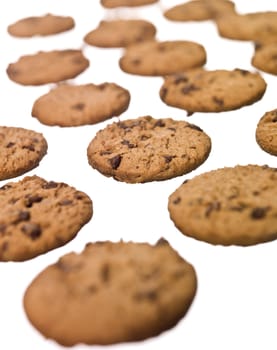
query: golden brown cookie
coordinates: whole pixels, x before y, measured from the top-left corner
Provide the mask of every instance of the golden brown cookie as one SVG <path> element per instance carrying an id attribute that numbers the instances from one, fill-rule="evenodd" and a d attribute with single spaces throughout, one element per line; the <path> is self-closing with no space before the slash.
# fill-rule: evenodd
<path id="1" fill-rule="evenodd" d="M 46 155 L 48 146 L 47 142 L 43 135 L 35 131 L 22 128 L 0 126 L 0 146 L 1 150 L 0 155 L 0 180 L 9 179 L 23 174 L 37 167 L 44 156 Z"/>
<path id="2" fill-rule="evenodd" d="M 203 132 L 198 126 L 183 121 L 175 120 L 169 118 L 161 119 L 155 119 L 150 116 L 136 118 L 112 123 L 99 131 L 90 143 L 87 150 L 89 164 L 105 176 L 112 177 L 117 180 L 129 183 L 142 183 L 146 182 L 164 180 L 179 176 L 189 172 L 201 165 L 208 158 L 211 148 L 211 141 L 208 135 Z"/>
<path id="3" fill-rule="evenodd" d="M 42 51 L 29 55 L 21 56 L 17 62 L 9 64 L 7 70 L 7 74 L 10 79 L 18 84 L 27 85 L 40 85 L 58 82 L 74 78 L 87 69 L 89 65 L 89 61 L 83 54 L 81 50 L 54 50 L 46 52 Z"/>
<path id="4" fill-rule="evenodd" d="M 84 38 L 85 43 L 94 46 L 105 48 L 110 48 L 125 47 L 131 44 L 135 43 L 154 39 L 156 34 L 156 28 L 153 24 L 148 21 L 140 19 L 129 19 L 131 20 L 124 19 L 119 20 L 101 21 L 96 29 L 93 30 L 86 34 Z"/>
<path id="5" fill-rule="evenodd" d="M 70 253 L 60 258 L 58 262 L 47 267 L 32 281 L 25 292 L 24 299 L 24 308 L 27 316 L 34 327 L 46 337 L 54 340 L 63 346 L 71 346 L 81 343 L 92 345 L 98 344 L 103 345 L 142 340 L 155 336 L 173 327 L 187 312 L 195 296 L 197 287 L 197 279 L 194 267 L 182 258 L 164 239 L 160 239 L 154 246 L 147 243 L 120 242 L 116 243 L 107 241 L 103 242 L 89 243 L 81 253 Z"/>
<path id="6" fill-rule="evenodd" d="M 18 182 L 9 182 L 0 188 L 0 261 L 22 261 L 30 259 L 59 247 L 65 244 L 74 238 L 78 232 L 92 217 L 92 201 L 87 195 L 64 183 L 59 183 L 52 181 L 47 181 L 37 176 L 24 177 L 24 179 Z"/>
<path id="7" fill-rule="evenodd" d="M 260 74 L 240 69 L 229 70 L 221 70 L 207 71 L 200 69 L 193 70 L 165 77 L 164 82 L 160 90 L 160 98 L 168 105 L 186 110 L 190 113 L 193 112 L 219 112 L 238 109 L 244 106 L 252 104 L 261 99 L 265 92 L 267 84 Z"/>
<path id="8" fill-rule="evenodd" d="M 213 244 L 228 245 L 236 245 L 247 246 L 274 240 L 277 238 L 277 169 L 266 166 L 252 165 L 245 166 L 228 167 L 211 171 L 197 176 L 190 180 L 184 182 L 169 198 L 169 202 L 168 206 L 170 217 L 176 226 L 184 235 Z"/>
<path id="9" fill-rule="evenodd" d="M 276 41 L 271 43 L 261 44 L 256 45 L 255 51 L 251 61 L 252 65 L 256 68 L 262 71 L 270 74 L 277 75 L 277 35 L 276 37 Z"/>
<path id="10" fill-rule="evenodd" d="M 159 1 L 160 0 L 100 0 L 101 5 L 106 8 L 128 7 L 134 7 L 148 5 L 153 4 Z"/>
<path id="11" fill-rule="evenodd" d="M 272 155 L 273 155 L 277 156 L 277 109 L 273 110 L 265 113 L 264 115 L 259 121 L 257 125 L 256 132 L 256 140 L 260 147 L 266 152 Z"/>
<path id="12" fill-rule="evenodd" d="M 190 41 L 166 41 L 162 42 L 149 41 L 140 43 L 127 47 L 119 62 L 120 68 L 125 72 L 132 74 L 147 76 L 161 76 L 175 73 L 189 69 L 203 66 L 206 62 L 206 52 L 204 47 L 200 44 Z"/>
<path id="13" fill-rule="evenodd" d="M 23 38 L 37 36 L 44 36 L 56 34 L 67 31 L 74 28 L 75 24 L 74 19 L 69 16 L 61 16 L 50 14 L 46 14 L 42 16 L 35 16 L 23 18 L 8 26 L 7 30 L 9 34 L 16 37 Z"/>
<path id="14" fill-rule="evenodd" d="M 77 85 L 61 85 L 52 90 L 48 93 L 38 98 L 34 103 L 32 110 L 32 116 L 37 118 L 40 122 L 46 125 L 57 125 L 62 127 L 95 124 L 110 118 L 121 114 L 128 108 L 130 100 L 130 95 L 129 91 L 114 83 L 103 83 L 98 85 L 93 84 Z"/>

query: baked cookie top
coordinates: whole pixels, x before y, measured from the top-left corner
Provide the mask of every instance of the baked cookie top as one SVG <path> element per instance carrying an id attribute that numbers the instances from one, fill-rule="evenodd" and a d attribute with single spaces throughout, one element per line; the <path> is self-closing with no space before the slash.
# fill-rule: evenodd
<path id="1" fill-rule="evenodd" d="M 9 64 L 6 71 L 9 78 L 16 83 L 24 85 L 40 85 L 58 82 L 74 78 L 87 69 L 89 65 L 89 61 L 83 54 L 81 50 L 70 50 L 56 50 L 45 52 L 41 51 L 34 54 L 21 56 L 17 62 Z"/>
<path id="2" fill-rule="evenodd" d="M 256 140 L 260 147 L 266 152 L 273 155 L 277 156 L 277 109 L 273 110 L 265 113 L 264 115 L 259 121 L 257 125 L 256 132 Z"/>
<path id="3" fill-rule="evenodd" d="M 108 241 L 104 242 L 89 243 L 81 253 L 70 253 L 60 258 L 57 263 L 49 266 L 40 273 L 31 283 L 25 292 L 24 299 L 24 307 L 26 314 L 30 321 L 45 337 L 50 338 L 63 345 L 70 346 L 80 343 L 93 345 L 98 344 L 103 345 L 142 340 L 159 334 L 175 325 L 187 312 L 195 296 L 197 287 L 197 280 L 196 273 L 192 265 L 183 259 L 165 240 L 161 239 L 154 246 L 147 243 L 121 242 L 113 243 Z"/>
<path id="4" fill-rule="evenodd" d="M 42 134 L 35 131 L 17 127 L 0 126 L 0 146 L 1 150 L 0 155 L 0 180 L 9 179 L 23 174 L 38 166 L 40 162 L 47 152 L 48 145 L 46 140 Z"/>
<path id="5" fill-rule="evenodd" d="M 262 71 L 270 74 L 277 75 L 277 34 L 276 37 L 276 41 L 271 43 L 262 44 L 256 45 L 255 51 L 251 61 L 252 65 L 256 68 Z"/>
<path id="6" fill-rule="evenodd" d="M 120 68 L 127 73 L 148 76 L 161 76 L 175 73 L 189 69 L 203 66 L 206 62 L 206 52 L 204 47 L 200 44 L 195 42 L 177 40 L 179 41 L 162 41 L 164 42 L 149 41 L 132 45 L 126 48 L 125 52 L 119 61 Z"/>
<path id="7" fill-rule="evenodd" d="M 203 21 L 212 19 L 228 14 L 235 12 L 235 5 L 232 1 L 226 0 L 195 0 L 189 1 L 179 4 L 169 8 L 164 12 L 164 16 L 168 19 L 174 21 Z"/>
<path id="8" fill-rule="evenodd" d="M 18 182 L 11 182 L 6 184 L 0 188 L 0 261 L 22 261 L 30 259 L 63 245 L 74 238 L 78 232 L 92 217 L 92 201 L 86 194 L 64 183 L 57 183 L 53 181 L 47 181 L 37 176 L 24 177 L 24 179 Z"/>
<path id="9" fill-rule="evenodd" d="M 211 171 L 197 176 L 194 178 L 183 183 L 174 193 L 170 195 L 168 207 L 171 218 L 175 225 L 184 235 L 213 244 L 228 245 L 235 245 L 248 246 L 273 240 L 277 238 L 277 170 L 268 166 L 249 165 L 245 166 L 228 167 Z"/>
<path id="10" fill-rule="evenodd" d="M 155 119 L 150 116 L 146 116 L 138 118 L 115 122 L 107 126 L 98 132 L 88 146 L 87 153 L 89 164 L 105 176 L 112 177 L 117 180 L 129 183 L 140 183 L 154 181 L 164 180 L 179 176 L 189 172 L 201 165 L 208 158 L 211 148 L 211 141 L 208 135 L 203 132 L 198 126 L 188 123 L 184 121 L 174 120 L 170 118 L 160 119 Z"/>
<path id="11" fill-rule="evenodd" d="M 51 35 L 67 31 L 75 27 L 75 23 L 73 18 L 69 16 L 61 16 L 50 14 L 46 14 L 41 16 L 35 16 L 23 18 L 9 25 L 7 29 L 8 33 L 13 36 L 18 37 L 23 37 L 44 36 Z"/>
<path id="12" fill-rule="evenodd" d="M 106 8 L 128 7 L 132 7 L 148 5 L 153 4 L 159 1 L 160 0 L 100 0 L 101 5 Z"/>
<path id="13" fill-rule="evenodd" d="M 223 37 L 235 40 L 256 41 L 262 42 L 266 42 L 267 40 L 272 41 L 272 38 L 277 38 L 277 12 L 273 11 L 268 11 L 266 12 L 256 12 L 244 14 L 234 14 L 230 15 L 227 19 L 223 17 L 221 18 L 217 18 L 215 23 L 216 23 L 219 35 Z"/>
<path id="14" fill-rule="evenodd" d="M 86 34 L 84 38 L 85 43 L 94 46 L 105 48 L 110 48 L 125 47 L 131 44 L 148 40 L 154 39 L 156 34 L 156 28 L 153 24 L 148 21 L 140 19 L 121 19 L 118 20 L 101 21 L 96 29 L 93 30 Z"/>
<path id="15" fill-rule="evenodd" d="M 219 112 L 238 109 L 244 106 L 252 104 L 261 99 L 265 92 L 267 84 L 260 74 L 256 72 L 254 73 L 242 69 L 206 71 L 202 69 L 193 70 L 165 77 L 164 82 L 160 90 L 160 98 L 168 105 L 186 110 L 190 113 L 193 112 Z"/>
<path id="16" fill-rule="evenodd" d="M 77 85 L 60 85 L 46 94 L 40 97 L 34 102 L 32 110 L 32 116 L 37 118 L 40 122 L 46 125 L 57 125 L 62 127 L 71 126 L 77 126 L 97 123 L 121 114 L 128 108 L 130 100 L 130 95 L 129 91 L 114 83 L 106 83 L 108 82 L 97 85 L 93 84 Z"/>

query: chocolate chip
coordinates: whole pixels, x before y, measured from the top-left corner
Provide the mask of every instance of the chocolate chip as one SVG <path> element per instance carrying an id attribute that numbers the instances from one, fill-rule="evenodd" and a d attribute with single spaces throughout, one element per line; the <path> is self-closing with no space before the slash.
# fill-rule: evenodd
<path id="1" fill-rule="evenodd" d="M 185 75 L 181 74 L 176 74 L 175 76 L 174 74 L 173 80 L 174 78 L 173 84 L 178 85 L 179 83 L 186 82 L 184 83 L 188 82 L 188 78 Z"/>
<path id="2" fill-rule="evenodd" d="M 101 83 L 103 84 L 99 84 L 98 87 L 101 91 L 102 90 L 106 89 L 106 88 L 108 85 L 108 83 Z"/>
<path id="3" fill-rule="evenodd" d="M 164 121 L 160 119 L 156 121 L 154 125 L 154 129 L 156 127 L 164 127 L 165 125 Z"/>
<path id="4" fill-rule="evenodd" d="M 252 219 L 261 219 L 265 217 L 267 213 L 267 211 L 271 208 L 269 207 L 258 207 L 254 208 L 251 212 L 251 214 L 250 214 Z"/>
<path id="5" fill-rule="evenodd" d="M 213 102 L 217 104 L 217 105 L 221 107 L 224 106 L 224 100 L 215 96 L 212 97 Z"/>
<path id="6" fill-rule="evenodd" d="M 188 124 L 186 127 L 199 131 L 202 132 L 204 131 L 199 127 L 196 125 L 192 124 Z"/>
<path id="7" fill-rule="evenodd" d="M 25 223 L 21 228 L 22 232 L 33 240 L 34 240 L 40 237 L 42 232 L 41 231 L 40 225 L 39 225 L 35 223 Z"/>
<path id="8" fill-rule="evenodd" d="M 171 163 L 169 162 L 173 161 L 171 160 L 177 156 L 166 155 L 162 156 L 164 157 L 166 163 Z"/>
<path id="9" fill-rule="evenodd" d="M 149 139 L 151 137 L 146 135 L 141 135 L 140 138 L 141 141 L 145 141 Z"/>
<path id="10" fill-rule="evenodd" d="M 146 291 L 140 291 L 134 294 L 134 299 L 138 301 L 148 300 L 149 301 L 154 301 L 156 300 L 158 296 L 157 291 L 153 290 L 150 290 Z"/>
<path id="11" fill-rule="evenodd" d="M 164 246 L 169 244 L 167 240 L 162 237 L 163 238 L 161 238 L 156 242 L 155 246 Z"/>
<path id="12" fill-rule="evenodd" d="M 78 103 L 76 104 L 71 106 L 72 109 L 82 111 L 85 107 L 85 103 Z"/>
<path id="13" fill-rule="evenodd" d="M 213 202 L 208 204 L 208 205 L 205 212 L 205 216 L 208 217 L 210 216 L 213 211 L 219 211 L 221 207 L 221 206 L 220 202 L 216 201 Z"/>
<path id="14" fill-rule="evenodd" d="M 13 224 L 18 224 L 19 222 L 26 221 L 30 220 L 30 213 L 27 211 L 19 211 L 17 215 L 17 216 L 13 222 Z"/>
<path id="15" fill-rule="evenodd" d="M 133 148 L 138 147 L 134 144 L 130 143 L 130 141 L 129 140 L 125 140 L 125 139 L 120 143 L 123 145 L 125 145 L 129 148 Z"/>
<path id="16" fill-rule="evenodd" d="M 194 114 L 195 113 L 191 111 L 187 111 L 187 117 L 188 117 Z"/>
<path id="17" fill-rule="evenodd" d="M 55 188 L 59 185 L 57 183 L 53 181 L 50 181 L 45 183 L 42 185 L 43 190 L 44 189 L 50 189 Z"/>
<path id="18" fill-rule="evenodd" d="M 177 197 L 177 198 L 173 200 L 173 204 L 176 205 L 180 203 L 181 201 L 181 197 Z"/>
<path id="19" fill-rule="evenodd" d="M 189 84 L 187 85 L 181 89 L 182 94 L 189 94 L 191 92 L 196 91 L 201 89 L 197 87 L 193 84 Z"/>
<path id="20" fill-rule="evenodd" d="M 117 155 L 113 157 L 114 158 L 109 159 L 109 161 L 111 165 L 112 169 L 116 170 L 119 166 L 121 162 L 122 158 L 122 156 L 121 155 Z"/>
<path id="21" fill-rule="evenodd" d="M 241 73 L 241 75 L 245 76 L 249 74 L 249 71 L 241 69 L 237 69 L 239 68 L 235 69 L 235 71 Z"/>
<path id="22" fill-rule="evenodd" d="M 38 203 L 42 201 L 43 199 L 44 198 L 38 195 L 33 195 L 35 196 L 27 196 L 25 199 L 25 206 L 28 208 L 33 207 L 31 206 L 35 203 Z"/>
<path id="23" fill-rule="evenodd" d="M 23 144 L 22 149 L 26 149 L 33 152 L 34 150 L 35 152 L 35 148 L 33 144 L 28 144 L 30 145 L 24 145 Z"/>
<path id="24" fill-rule="evenodd" d="M 134 59 L 130 62 L 134 65 L 140 65 L 141 61 L 141 60 L 137 58 L 138 59 Z"/>
<path id="25" fill-rule="evenodd" d="M 103 264 L 105 265 L 102 265 L 100 272 L 101 278 L 104 283 L 107 283 L 109 281 L 110 277 L 110 266 L 107 264 Z"/>
<path id="26" fill-rule="evenodd" d="M 166 97 L 168 90 L 166 87 L 162 87 L 160 91 L 160 96 L 163 101 Z"/>
<path id="27" fill-rule="evenodd" d="M 101 151 L 98 153 L 102 156 L 107 155 L 109 155 L 113 153 L 110 151 Z"/>
<path id="28" fill-rule="evenodd" d="M 72 200 L 64 199 L 58 202 L 60 203 L 57 204 L 64 206 L 70 205 L 74 202 Z"/>
<path id="29" fill-rule="evenodd" d="M 277 115 L 273 117 L 272 120 L 273 123 L 277 122 Z"/>
<path id="30" fill-rule="evenodd" d="M 6 146 L 6 148 L 10 148 L 14 146 L 16 144 L 13 142 L 9 142 Z"/>
<path id="31" fill-rule="evenodd" d="M 1 188 L 0 186 L 0 190 L 7 190 L 11 188 L 12 188 L 12 186 L 7 184 L 5 186 L 4 184 Z"/>

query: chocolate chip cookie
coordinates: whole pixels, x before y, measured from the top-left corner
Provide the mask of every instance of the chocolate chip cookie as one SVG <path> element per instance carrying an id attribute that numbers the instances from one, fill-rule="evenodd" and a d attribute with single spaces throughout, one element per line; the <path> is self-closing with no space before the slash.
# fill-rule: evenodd
<path id="1" fill-rule="evenodd" d="M 97 344 L 104 345 L 141 340 L 158 335 L 162 332 L 171 328 L 186 314 L 195 296 L 197 287 L 197 279 L 194 267 L 180 256 L 169 244 L 166 240 L 160 239 L 154 246 L 146 243 L 122 242 L 114 243 L 107 241 L 87 244 L 84 250 L 79 254 L 72 252 L 60 258 L 58 262 L 47 267 L 32 281 L 25 292 L 24 299 L 24 307 L 27 317 L 34 327 L 46 337 L 54 340 L 63 346 L 71 346 L 81 343 L 92 345 Z"/>
<path id="2" fill-rule="evenodd" d="M 277 109 L 273 110 L 265 113 L 264 115 L 259 121 L 257 125 L 256 132 L 256 140 L 260 147 L 266 152 L 272 155 L 273 155 L 277 156 Z"/>

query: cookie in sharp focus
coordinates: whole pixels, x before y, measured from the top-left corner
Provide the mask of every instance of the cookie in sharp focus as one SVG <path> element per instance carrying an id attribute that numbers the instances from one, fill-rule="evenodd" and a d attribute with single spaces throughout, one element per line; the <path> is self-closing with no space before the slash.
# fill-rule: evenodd
<path id="1" fill-rule="evenodd" d="M 211 141 L 208 135 L 203 132 L 198 126 L 182 121 L 169 118 L 160 119 L 156 119 L 150 116 L 139 117 L 139 118 L 126 120 L 112 123 L 99 131 L 90 143 L 87 150 L 88 161 L 90 165 L 104 175 L 128 183 L 140 183 L 154 181 L 164 180 L 183 175 L 193 170 L 199 166 L 208 158 L 211 148 Z"/>
<path id="2" fill-rule="evenodd" d="M 184 182 L 175 192 L 170 195 L 168 207 L 171 218 L 175 225 L 184 235 L 213 244 L 247 246 L 275 240 L 277 237 L 277 169 L 266 166 L 252 165 L 241 166 L 240 165 L 233 167 L 228 167 L 211 171 L 197 176 L 194 178 Z"/>
<path id="3" fill-rule="evenodd" d="M 9 64 L 6 71 L 9 78 L 16 83 L 24 85 L 41 85 L 50 83 L 54 83 L 74 78 L 87 69 L 89 65 L 89 61 L 83 54 L 81 50 L 70 50 L 41 51 L 34 54 L 21 56 L 16 62 Z"/>
<path id="4" fill-rule="evenodd" d="M 153 24 L 148 21 L 140 19 L 118 19 L 120 20 L 101 21 L 96 29 L 93 30 L 86 34 L 84 38 L 85 43 L 94 46 L 105 48 L 112 48 L 125 47 L 131 44 L 135 43 L 154 39 L 156 34 L 156 28 Z"/>
<path id="5" fill-rule="evenodd" d="M 277 156 L 277 109 L 275 109 L 265 113 L 263 116 L 259 121 L 257 125 L 256 132 L 256 140 L 260 147 L 266 152 L 272 155 Z"/>
<path id="6" fill-rule="evenodd" d="M 58 262 L 47 267 L 35 277 L 24 293 L 24 310 L 30 322 L 43 336 L 54 340 L 63 346 L 72 346 L 80 343 L 92 345 L 105 345 L 118 343 L 140 341 L 157 335 L 173 327 L 185 316 L 193 301 L 197 290 L 197 277 L 194 267 L 180 256 L 169 244 L 166 240 L 160 239 L 154 246 L 147 243 L 122 242 L 99 242 L 87 244 L 83 251 L 79 254 L 72 252 L 60 258 Z"/>
<path id="7" fill-rule="evenodd" d="M 277 75 L 277 34 L 276 37 L 276 41 L 271 43 L 260 44 L 256 45 L 255 51 L 251 61 L 252 65 L 256 68 L 262 71 L 270 74 Z"/>
<path id="8" fill-rule="evenodd" d="M 189 112 L 220 112 L 238 109 L 244 106 L 252 104 L 260 100 L 263 96 L 265 92 L 267 84 L 263 78 L 259 73 L 240 69 L 228 70 L 220 70 L 208 71 L 200 69 L 193 70 L 165 77 L 164 82 L 160 90 L 160 97 L 167 105 L 186 110 Z"/>
<path id="9" fill-rule="evenodd" d="M 46 36 L 61 33 L 69 30 L 74 28 L 75 24 L 74 19 L 69 16 L 61 16 L 50 14 L 49 13 L 41 16 L 35 16 L 23 18 L 9 25 L 7 29 L 8 33 L 13 36 L 16 37 L 24 38 L 36 36 Z"/>
<path id="10" fill-rule="evenodd" d="M 106 83 L 108 82 L 97 85 L 93 84 L 77 85 L 59 85 L 46 94 L 40 97 L 34 102 L 32 110 L 32 116 L 36 118 L 42 123 L 46 125 L 57 125 L 62 127 L 71 126 L 77 126 L 91 124 L 95 124 L 110 118 L 121 114 L 128 108 L 130 100 L 130 95 L 129 91 L 114 83 Z"/>
<path id="11" fill-rule="evenodd" d="M 74 238 L 78 232 L 92 217 L 92 201 L 86 194 L 64 183 L 59 183 L 52 181 L 47 181 L 37 176 L 29 176 L 18 182 L 9 182 L 0 188 L 0 261 L 22 261 L 30 259 L 59 247 L 65 244 Z"/>
<path id="12" fill-rule="evenodd" d="M 106 8 L 110 8 L 125 7 L 134 7 L 148 5 L 153 4 L 158 2 L 160 0 L 100 0 L 101 5 Z"/>
<path id="13" fill-rule="evenodd" d="M 119 62 L 120 68 L 127 73 L 145 76 L 161 76 L 175 73 L 189 69 L 203 66 L 206 62 L 206 50 L 201 44 L 194 42 L 177 40 L 179 41 L 165 41 L 161 42 L 151 41 L 135 44 L 126 48 L 124 53 Z"/>
<path id="14" fill-rule="evenodd" d="M 268 11 L 266 12 L 257 12 L 242 14 L 233 14 L 226 18 L 224 17 L 216 19 L 216 24 L 219 35 L 225 38 L 236 40 L 250 41 L 267 42 L 267 40 L 271 41 L 273 38 L 277 38 L 277 11 Z"/>
<path id="15" fill-rule="evenodd" d="M 169 8 L 164 12 L 164 16 L 169 20 L 174 21 L 202 21 L 214 19 L 214 18 L 223 16 L 228 15 L 235 12 L 235 5 L 232 1 L 226 0 L 195 0 L 189 1 L 179 4 Z"/>
<path id="16" fill-rule="evenodd" d="M 1 150 L 0 157 L 0 180 L 9 179 L 23 174 L 33 169 L 38 166 L 40 162 L 47 152 L 48 145 L 46 140 L 42 134 L 35 131 L 17 127 L 0 126 L 0 146 Z"/>

